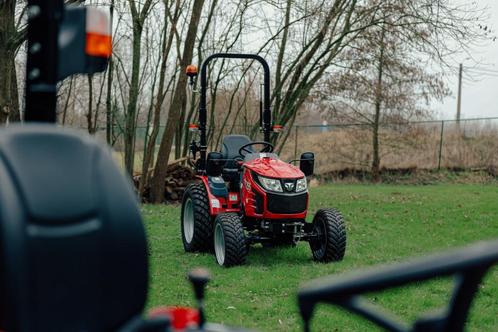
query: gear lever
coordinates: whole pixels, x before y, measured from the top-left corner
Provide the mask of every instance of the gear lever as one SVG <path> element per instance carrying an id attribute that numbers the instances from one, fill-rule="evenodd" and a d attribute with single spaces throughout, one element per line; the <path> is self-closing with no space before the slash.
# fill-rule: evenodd
<path id="1" fill-rule="evenodd" d="M 197 302 L 199 313 L 199 328 L 202 329 L 204 325 L 205 321 L 204 304 L 204 298 L 205 288 L 206 284 L 210 281 L 210 275 L 208 269 L 199 268 L 191 271 L 188 275 L 189 280 L 192 284 Z"/>

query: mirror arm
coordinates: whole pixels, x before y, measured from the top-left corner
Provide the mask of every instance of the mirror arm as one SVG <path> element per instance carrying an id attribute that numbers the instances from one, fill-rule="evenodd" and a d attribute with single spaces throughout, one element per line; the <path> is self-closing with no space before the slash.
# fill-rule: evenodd
<path id="1" fill-rule="evenodd" d="M 198 93 L 199 91 L 197 87 L 197 78 L 195 77 L 190 76 L 188 85 L 189 89 L 192 93 Z"/>
<path id="2" fill-rule="evenodd" d="M 200 149 L 199 148 L 196 141 L 194 140 L 193 139 L 190 145 L 190 150 L 192 154 L 194 159 L 196 159 L 197 151 L 198 153 Z"/>

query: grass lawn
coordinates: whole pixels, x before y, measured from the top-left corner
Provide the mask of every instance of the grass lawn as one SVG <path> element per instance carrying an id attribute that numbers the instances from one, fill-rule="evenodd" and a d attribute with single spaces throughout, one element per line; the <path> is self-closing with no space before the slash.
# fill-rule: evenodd
<path id="1" fill-rule="evenodd" d="M 311 190 L 310 218 L 319 207 L 337 207 L 342 211 L 347 223 L 348 239 L 345 260 L 339 263 L 321 264 L 312 262 L 308 243 L 302 242 L 295 248 L 273 249 L 251 248 L 246 266 L 227 269 L 217 266 L 214 257 L 208 254 L 185 254 L 181 241 L 179 224 L 180 208 L 176 206 L 143 206 L 151 256 L 151 284 L 148 307 L 163 305 L 194 305 L 194 295 L 185 276 L 190 269 L 201 266 L 210 269 L 214 280 L 208 286 L 206 303 L 208 320 L 228 324 L 253 328 L 264 331 L 297 331 L 302 329 L 295 298 L 298 287 L 305 281 L 318 277 L 353 270 L 374 264 L 396 262 L 408 257 L 421 255 L 486 239 L 498 238 L 498 186 L 474 185 L 395 186 L 381 185 L 326 185 Z M 371 294 L 370 299 L 388 308 L 405 319 L 412 320 L 421 313 L 436 309 L 448 301 L 451 290 L 451 280 L 443 279 L 394 290 L 383 294 Z M 474 305 L 469 324 L 469 331 L 498 331 L 498 268 L 494 268 L 480 288 L 480 294 Z M 312 331 L 358 331 L 373 330 L 374 326 L 333 307 L 322 306 L 316 310 L 312 326 Z"/>

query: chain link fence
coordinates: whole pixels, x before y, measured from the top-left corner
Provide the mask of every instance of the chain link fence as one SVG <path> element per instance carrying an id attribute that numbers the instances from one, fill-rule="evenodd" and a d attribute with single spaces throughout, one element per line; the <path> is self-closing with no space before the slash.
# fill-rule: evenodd
<path id="1" fill-rule="evenodd" d="M 392 169 L 412 168 L 427 169 L 456 168 L 469 169 L 498 167 L 498 118 L 481 118 L 460 120 L 426 121 L 382 124 L 379 129 L 379 151 L 381 162 L 381 167 Z M 369 169 L 372 163 L 373 139 L 373 127 L 367 124 L 337 124 L 322 126 L 294 126 L 287 142 L 281 154 L 283 158 L 298 158 L 301 153 L 308 151 L 316 152 L 316 165 L 318 173 L 348 168 L 363 169 Z"/>
<path id="2" fill-rule="evenodd" d="M 498 117 L 472 119 L 394 123 L 382 123 L 379 128 L 379 147 L 381 167 L 392 169 L 403 169 L 407 168 L 430 169 L 452 168 L 471 169 L 498 167 Z M 286 128 L 279 134 L 281 139 L 286 138 L 285 143 L 280 150 L 280 155 L 283 160 L 298 159 L 301 153 L 309 151 L 314 152 L 316 157 L 316 172 L 321 173 L 346 169 L 368 170 L 372 164 L 373 129 L 371 125 L 362 123 L 341 124 L 323 125 L 297 125 Z M 252 126 L 225 126 L 222 132 L 214 127 L 208 130 L 210 150 L 219 149 L 224 135 L 231 134 L 244 134 L 256 139 L 262 139 L 261 134 Z M 138 127 L 136 133 L 135 167 L 138 171 L 142 165 L 143 151 L 148 136 L 146 127 Z M 118 129 L 114 131 L 118 133 L 114 145 L 118 158 L 123 152 L 123 136 Z M 165 128 L 161 126 L 156 142 L 156 153 Z M 105 129 L 96 132 L 97 137 L 105 142 Z M 174 160 L 180 153 L 173 150 L 170 160 Z"/>

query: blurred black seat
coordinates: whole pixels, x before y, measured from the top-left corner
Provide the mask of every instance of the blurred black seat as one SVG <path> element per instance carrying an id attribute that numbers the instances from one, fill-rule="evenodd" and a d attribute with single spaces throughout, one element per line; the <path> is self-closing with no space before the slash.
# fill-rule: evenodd
<path id="1" fill-rule="evenodd" d="M 148 285 L 147 245 L 143 226 L 136 199 L 129 182 L 124 178 L 113 162 L 110 151 L 103 149 L 94 139 L 48 125 L 26 126 L 2 129 L 0 135 L 0 328 L 9 331 L 114 331 L 122 329 L 140 317 L 145 303 Z"/>
<path id="2" fill-rule="evenodd" d="M 222 154 L 225 159 L 232 159 L 236 157 L 241 157 L 239 151 L 241 147 L 252 142 L 248 136 L 242 135 L 228 135 L 223 138 Z M 254 152 L 253 146 L 249 146 L 247 149 L 250 151 Z M 226 166 L 227 164 L 234 161 L 228 160 Z M 225 166 L 228 168 L 235 168 L 231 167 Z M 232 166 L 236 164 L 231 164 Z"/>
<path id="3" fill-rule="evenodd" d="M 239 169 L 240 170 L 238 163 L 233 159 L 237 157 L 243 158 L 238 154 L 241 147 L 252 142 L 248 136 L 242 135 L 228 135 L 224 137 L 222 145 L 222 152 L 223 158 L 227 160 L 224 167 L 223 172 L 223 176 L 226 181 L 234 182 L 238 182 L 240 179 Z M 250 151 L 254 152 L 252 145 L 247 148 Z"/>

